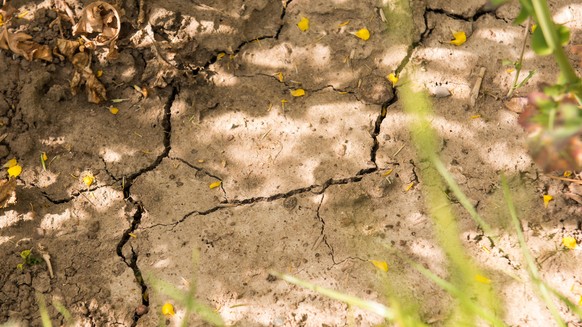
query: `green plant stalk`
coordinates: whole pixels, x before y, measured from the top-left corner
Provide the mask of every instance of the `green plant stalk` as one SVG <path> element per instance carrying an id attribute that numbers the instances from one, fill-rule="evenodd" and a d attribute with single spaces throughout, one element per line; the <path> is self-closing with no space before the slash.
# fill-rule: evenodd
<path id="1" fill-rule="evenodd" d="M 510 215 L 515 228 L 522 252 L 528 268 L 528 272 L 532 283 L 535 287 L 539 295 L 546 304 L 558 326 L 565 327 L 566 325 L 561 317 L 550 296 L 551 291 L 550 289 L 541 278 L 533 257 L 527 247 L 527 246 L 521 225 L 517 216 L 517 212 L 513 202 L 507 181 L 504 175 L 502 177 L 502 186 L 505 200 L 507 204 Z"/>
<path id="2" fill-rule="evenodd" d="M 570 63 L 561 45 L 556 27 L 550 14 L 550 10 L 546 0 L 532 0 L 533 9 L 538 20 L 539 27 L 541 29 L 547 44 L 552 49 L 552 53 L 566 82 L 572 87 L 572 91 L 579 102 L 582 102 L 582 85 L 579 78 Z"/>
<path id="3" fill-rule="evenodd" d="M 48 312 L 44 295 L 41 293 L 36 292 L 35 295 L 39 306 L 39 310 L 43 327 L 52 327 L 52 323 Z"/>
<path id="4" fill-rule="evenodd" d="M 474 280 L 475 276 L 480 272 L 464 251 L 459 235 L 458 227 L 449 202 L 444 191 L 444 186 L 437 169 L 433 163 L 437 161 L 436 142 L 437 137 L 427 117 L 432 114 L 431 105 L 426 94 L 413 91 L 413 82 L 407 81 L 401 85 L 400 98 L 403 101 L 405 112 L 412 117 L 410 129 L 420 162 L 430 163 L 426 168 L 422 169 L 420 174 L 426 206 L 435 225 L 437 240 L 446 254 L 450 262 L 449 270 L 451 282 L 455 287 L 464 291 L 459 294 L 457 299 L 461 305 L 456 307 L 453 316 L 455 322 L 471 324 L 476 323 L 476 316 L 474 311 L 469 309 L 466 304 L 474 297 L 478 298 L 479 304 L 486 310 L 497 312 L 499 302 L 494 297 L 489 287 Z"/>
<path id="5" fill-rule="evenodd" d="M 524 33 L 524 39 L 523 41 L 521 50 L 520 55 L 515 65 L 516 72 L 514 80 L 510 89 L 506 97 L 509 98 L 513 95 L 514 91 L 519 87 L 518 85 L 518 81 L 522 67 L 523 58 L 527 42 L 528 35 L 531 21 L 531 19 L 528 19 L 526 25 Z"/>
<path id="6" fill-rule="evenodd" d="M 361 299 L 357 297 L 341 293 L 334 290 L 322 287 L 299 279 L 292 276 L 275 272 L 270 272 L 270 274 L 279 278 L 287 282 L 316 292 L 328 297 L 345 303 L 374 313 L 386 319 L 390 320 L 394 320 L 394 314 L 391 309 L 380 303 Z"/>

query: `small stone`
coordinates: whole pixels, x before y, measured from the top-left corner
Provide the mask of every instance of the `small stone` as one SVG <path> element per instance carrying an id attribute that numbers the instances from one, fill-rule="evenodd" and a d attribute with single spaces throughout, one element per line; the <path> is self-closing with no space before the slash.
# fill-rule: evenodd
<path id="1" fill-rule="evenodd" d="M 392 87 L 387 79 L 383 77 L 371 75 L 363 79 L 361 84 L 357 91 L 358 98 L 359 98 L 368 103 L 372 104 L 376 104 L 380 105 L 386 103 L 391 100 L 394 96 L 394 92 Z"/>
<path id="2" fill-rule="evenodd" d="M 135 314 L 138 316 L 142 316 L 148 313 L 150 308 L 142 304 L 140 305 L 138 305 L 135 310 Z"/>
<path id="3" fill-rule="evenodd" d="M 296 198 L 294 197 L 289 197 L 284 200 L 283 205 L 286 209 L 290 210 L 296 207 L 298 202 Z"/>
<path id="4" fill-rule="evenodd" d="M 436 86 L 438 87 L 434 88 L 433 93 L 432 95 L 437 98 L 442 98 L 447 97 L 451 95 L 451 92 L 446 87 L 440 86 Z"/>

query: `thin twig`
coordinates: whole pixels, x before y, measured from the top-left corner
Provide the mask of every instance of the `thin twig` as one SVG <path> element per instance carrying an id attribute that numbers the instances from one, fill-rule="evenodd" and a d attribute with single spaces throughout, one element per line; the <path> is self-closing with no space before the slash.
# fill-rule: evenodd
<path id="1" fill-rule="evenodd" d="M 513 95 L 514 92 L 517 88 L 517 84 L 521 70 L 522 66 L 523 58 L 527 42 L 527 39 L 531 21 L 531 17 L 527 21 L 524 32 L 524 37 L 523 41 L 520 55 L 516 64 L 515 63 L 516 73 L 514 80 L 510 89 L 506 97 L 509 98 Z"/>

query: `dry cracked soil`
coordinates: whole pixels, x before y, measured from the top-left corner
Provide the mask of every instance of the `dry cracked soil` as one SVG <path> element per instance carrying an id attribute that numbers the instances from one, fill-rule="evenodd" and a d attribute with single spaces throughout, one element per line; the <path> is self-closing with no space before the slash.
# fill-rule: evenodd
<path id="1" fill-rule="evenodd" d="M 412 35 L 398 35 L 402 22 L 393 1 L 293 0 L 229 0 L 113 1 L 122 16 L 117 57 L 106 59 L 104 49 L 95 50 L 92 69 L 101 72 L 108 99 L 125 99 L 121 102 L 89 103 L 84 91 L 74 96 L 68 87 L 74 69 L 68 61 L 29 61 L 6 50 L 0 52 L 0 158 L 3 163 L 15 157 L 23 168 L 16 185 L 17 203 L 0 210 L 0 322 L 20 326 L 41 326 L 37 293 L 46 301 L 49 318 L 57 325 L 92 326 L 174 326 L 186 318 L 188 327 L 206 325 L 197 315 L 185 316 L 185 308 L 152 286 L 162 280 L 179 289 L 196 288 L 195 297 L 218 312 L 229 326 L 370 326 L 384 323 L 380 317 L 273 278 L 270 271 L 282 272 L 365 299 L 385 302 L 385 284 L 388 279 L 394 296 L 416 303 L 423 321 L 436 325 L 445 325 L 453 302 L 450 296 L 410 266 L 408 258 L 446 278 L 447 263 L 424 204 L 422 172 L 428 163 L 419 161 L 408 130 L 411 120 L 399 99 L 399 84 L 393 86 L 386 76 L 393 71 L 423 86 L 433 97 L 432 127 L 436 130 L 441 158 L 481 215 L 494 227 L 497 237 L 494 244 L 451 196 L 464 248 L 485 271 L 503 306 L 498 315 L 511 326 L 551 326 L 555 322 L 530 285 L 518 241 L 511 227 L 500 186 L 500 175 L 507 175 L 529 247 L 545 280 L 573 301 L 579 301 L 582 279 L 579 268 L 580 251 L 565 251 L 560 244 L 563 236 L 582 237 L 582 186 L 549 178 L 541 173 L 526 153 L 525 134 L 517 123 L 517 114 L 502 103 L 514 76 L 502 62 L 519 57 L 525 27 L 511 24 L 520 9 L 515 2 L 488 11 L 485 1 L 414 0 L 410 3 L 414 28 Z M 9 0 L 20 14 L 9 28 L 31 34 L 35 42 L 52 46 L 60 32 L 53 19 L 63 16 L 52 0 Z M 543 82 L 553 81 L 558 69 L 551 57 L 536 57 L 527 45 L 523 70 L 537 72 L 517 94 L 525 95 Z M 572 44 L 582 44 L 582 5 L 573 1 L 549 1 L 555 20 L 572 28 Z M 49 253 L 54 277 L 43 260 L 18 269 L 22 251 L 31 249 L 35 257 Z M 65 0 L 75 17 L 91 1 Z M 454 31 L 465 31 L 468 41 L 459 47 L 449 43 Z M 567 307 L 558 306 L 570 327 L 582 325 Z M 483 68 L 485 72 L 476 102 L 471 104 L 471 94 Z M 176 315 L 162 318 L 161 306 L 173 302 Z M 389 272 L 380 272 L 369 260 L 388 262 Z M 355 33 L 364 27 L 371 33 L 368 40 L 359 39 Z M 309 29 L 303 32 L 297 25 L 303 17 L 310 19 Z M 71 38 L 71 24 L 63 20 L 64 35 Z M 545 193 L 554 196 L 546 209 L 541 198 Z M 91 173 L 96 181 L 88 187 L 82 179 Z M 147 89 L 147 98 L 133 88 L 134 84 Z M 302 88 L 306 94 L 297 98 L 290 91 Z M 41 165 L 40 154 L 47 153 L 46 169 Z M 110 106 L 120 109 L 112 115 Z"/>

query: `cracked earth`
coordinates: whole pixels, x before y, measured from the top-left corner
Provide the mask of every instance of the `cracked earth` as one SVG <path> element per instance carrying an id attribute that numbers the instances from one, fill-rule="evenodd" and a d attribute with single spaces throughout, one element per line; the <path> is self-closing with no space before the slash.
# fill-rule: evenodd
<path id="1" fill-rule="evenodd" d="M 525 135 L 517 123 L 517 115 L 502 104 L 513 78 L 501 62 L 518 58 L 524 28 L 510 24 L 519 11 L 516 3 L 488 11 L 485 1 L 411 1 L 414 34 L 403 36 L 394 1 L 209 1 L 155 0 L 118 2 L 123 14 L 118 59 L 109 62 L 97 54 L 94 69 L 100 71 L 110 99 L 128 99 L 118 105 L 120 114 L 112 115 L 105 105 L 88 104 L 84 95 L 71 96 L 67 86 L 73 67 L 62 62 L 29 62 L 5 51 L 0 54 L 0 136 L 0 156 L 3 162 L 15 156 L 24 168 L 17 185 L 18 204 L 0 210 L 0 323 L 11 321 L 18 326 L 41 325 L 35 293 L 44 295 L 52 321 L 59 326 L 67 321 L 57 309 L 59 302 L 71 313 L 74 326 L 138 326 L 177 325 L 186 318 L 190 327 L 205 325 L 197 316 L 185 316 L 185 309 L 176 304 L 174 318 L 161 317 L 161 306 L 172 299 L 151 286 L 157 279 L 186 290 L 195 276 L 197 298 L 217 311 L 230 326 L 368 326 L 383 323 L 379 317 L 272 278 L 271 271 L 288 273 L 308 281 L 367 299 L 385 303 L 387 282 L 392 294 L 417 304 L 424 322 L 445 325 L 452 299 L 403 260 L 409 257 L 440 276 L 447 277 L 446 259 L 435 238 L 433 224 L 424 205 L 421 173 L 428 163 L 419 161 L 409 134 L 410 117 L 403 111 L 398 92 L 385 77 L 392 72 L 408 77 L 435 95 L 444 87 L 452 96 L 431 98 L 441 158 L 478 211 L 497 232 L 496 244 L 483 233 L 451 195 L 466 250 L 487 273 L 503 304 L 499 315 L 508 325 L 547 326 L 554 322 L 528 282 L 517 240 L 511 228 L 500 188 L 500 174 L 508 176 L 527 240 L 544 278 L 574 301 L 573 286 L 582 283 L 575 263 L 580 254 L 560 250 L 562 236 L 581 237 L 581 205 L 565 194 L 582 194 L 582 188 L 542 176 L 525 151 Z M 20 28 L 48 45 L 58 32 L 47 27 L 54 17 L 50 1 L 14 1 L 12 5 L 35 16 L 20 22 Z M 558 70 L 551 58 L 537 58 L 527 48 L 523 70 L 538 71 L 518 94 L 527 94 L 543 81 L 552 81 Z M 556 20 L 572 28 L 573 43 L 582 43 L 582 6 L 568 1 L 550 1 Z M 21 251 L 42 246 L 50 253 L 55 276 L 51 277 L 44 263 L 17 270 Z M 482 67 L 486 72 L 476 104 L 472 105 L 469 97 Z M 460 48 L 449 44 L 452 31 L 466 31 L 469 40 Z M 369 260 L 389 262 L 388 276 L 382 276 Z M 565 306 L 559 312 L 574 326 L 582 325 Z M 372 34 L 366 42 L 351 34 L 365 26 Z M 309 17 L 311 27 L 303 33 L 296 25 L 302 17 Z M 95 175 L 96 183 L 88 187 L 80 181 L 87 172 Z M 135 84 L 147 87 L 151 94 L 145 99 L 132 88 Z M 90 1 L 66 1 L 77 13 Z M 38 155 L 45 151 L 49 157 L 47 170 L 41 167 Z M 547 193 L 555 197 L 546 210 L 540 198 Z M 290 90 L 303 87 L 306 96 L 291 97 Z M 191 259 L 193 250 L 200 256 L 196 263 Z M 140 10 L 146 19 L 138 24 Z"/>

